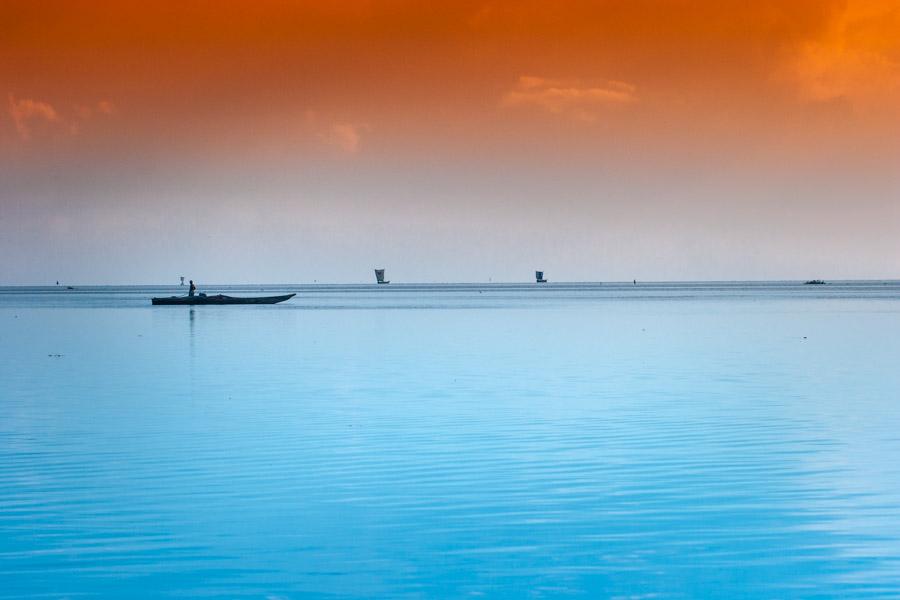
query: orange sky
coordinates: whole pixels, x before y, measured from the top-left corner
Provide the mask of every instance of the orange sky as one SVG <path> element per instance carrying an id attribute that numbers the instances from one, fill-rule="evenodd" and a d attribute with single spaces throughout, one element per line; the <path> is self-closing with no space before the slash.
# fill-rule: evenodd
<path id="1" fill-rule="evenodd" d="M 128 188 L 125 173 L 153 189 L 163 179 L 191 178 L 192 199 L 169 199 L 207 206 L 218 178 L 240 176 L 259 202 L 276 202 L 292 219 L 321 208 L 321 192 L 287 178 L 276 191 L 247 182 L 291 172 L 302 181 L 359 178 L 333 199 L 336 215 L 359 210 L 357 196 L 370 193 L 372 205 L 403 219 L 403 201 L 390 199 L 392 189 L 437 208 L 414 221 L 447 219 L 445 200 L 467 208 L 466 197 L 490 198 L 500 185 L 508 198 L 519 193 L 527 205 L 555 202 L 530 195 L 530 178 L 580 182 L 550 189 L 572 202 L 573 220 L 601 215 L 609 201 L 585 199 L 586 189 L 615 189 L 615 197 L 657 207 L 655 192 L 696 178 L 734 176 L 735 186 L 770 178 L 782 187 L 754 191 L 780 200 L 788 185 L 809 197 L 797 210 L 818 211 L 814 198 L 822 192 L 864 181 L 863 198 L 835 200 L 823 209 L 833 221 L 860 202 L 869 207 L 879 236 L 897 225 L 895 172 L 900 154 L 900 4 L 885 0 L 843 0 L 511 2 L 463 1 L 442 3 L 393 1 L 289 2 L 143 2 L 122 0 L 105 2 L 6 2 L 0 30 L 0 82 L 5 110 L 0 113 L 0 158 L 9 183 L 2 190 L 4 206 L 36 227 L 57 209 Z M 403 178 L 415 169 L 458 183 L 429 195 Z M 694 202 L 705 207 L 728 187 L 718 180 Z M 47 188 L 48 168 L 65 186 Z M 510 207 L 497 199 L 494 213 Z M 45 212 L 31 208 L 37 197 Z M 758 220 L 780 218 L 776 211 Z"/>

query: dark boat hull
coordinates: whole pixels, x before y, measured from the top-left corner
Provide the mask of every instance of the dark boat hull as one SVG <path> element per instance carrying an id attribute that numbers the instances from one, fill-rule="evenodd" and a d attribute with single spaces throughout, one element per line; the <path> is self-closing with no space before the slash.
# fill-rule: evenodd
<path id="1" fill-rule="evenodd" d="M 263 297 L 234 297 L 222 295 L 202 296 L 176 296 L 164 298 L 152 298 L 152 305 L 229 305 L 246 304 L 274 304 L 282 302 L 292 298 L 295 294 Z"/>

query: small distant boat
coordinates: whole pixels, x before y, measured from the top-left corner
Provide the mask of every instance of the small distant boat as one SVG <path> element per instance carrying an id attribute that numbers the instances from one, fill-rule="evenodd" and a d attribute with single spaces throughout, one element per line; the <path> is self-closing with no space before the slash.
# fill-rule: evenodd
<path id="1" fill-rule="evenodd" d="M 546 283 L 547 281 L 544 277 L 544 272 L 542 271 L 535 271 L 536 283 Z"/>
<path id="2" fill-rule="evenodd" d="M 287 300 L 295 296 L 294 292 L 291 294 L 274 296 L 258 297 L 233 297 L 220 294 L 210 296 L 205 294 L 200 294 L 193 296 L 176 296 L 161 298 L 152 298 L 152 305 L 222 305 L 245 304 L 276 304 Z"/>
<path id="3" fill-rule="evenodd" d="M 389 284 L 390 282 L 389 280 L 385 280 L 385 269 L 374 269 L 375 273 L 377 284 Z"/>
<path id="4" fill-rule="evenodd" d="M 814 280 L 809 280 L 804 282 L 804 285 L 824 285 L 827 283 L 823 280 L 817 279 L 812 279 Z"/>

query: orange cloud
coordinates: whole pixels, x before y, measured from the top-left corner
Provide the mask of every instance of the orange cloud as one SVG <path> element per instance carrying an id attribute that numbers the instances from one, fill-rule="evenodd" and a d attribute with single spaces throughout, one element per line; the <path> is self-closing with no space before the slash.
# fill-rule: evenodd
<path id="1" fill-rule="evenodd" d="M 116 109 L 115 105 L 111 101 L 107 100 L 102 100 L 97 103 L 97 111 L 103 114 L 109 115 L 114 113 Z"/>
<path id="2" fill-rule="evenodd" d="M 632 103 L 637 100 L 635 86 L 621 81 L 607 81 L 600 85 L 585 85 L 532 76 L 521 76 L 516 86 L 505 93 L 500 104 L 505 107 L 524 106 L 535 106 L 554 114 L 570 114 L 579 118 L 591 121 L 596 119 L 598 109 L 607 106 L 618 106 Z"/>
<path id="3" fill-rule="evenodd" d="M 332 126 L 329 132 L 323 135 L 323 139 L 332 146 L 336 147 L 348 155 L 356 154 L 360 149 L 361 141 L 360 128 L 354 124 L 346 123 L 337 123 Z"/>
<path id="4" fill-rule="evenodd" d="M 842 11 L 836 13 L 832 21 L 822 34 L 803 42 L 788 64 L 785 70 L 798 86 L 801 97 L 807 101 L 826 102 L 838 99 L 848 100 L 855 110 L 886 108 L 894 110 L 900 97 L 900 37 L 896 36 L 900 28 L 900 7 L 892 0 L 849 0 Z"/>
<path id="5" fill-rule="evenodd" d="M 101 100 L 94 106 L 77 105 L 73 110 L 73 115 L 69 118 L 65 118 L 54 106 L 47 102 L 30 99 L 17 99 L 11 92 L 8 96 L 8 112 L 22 141 L 27 142 L 32 139 L 36 129 L 43 124 L 45 131 L 49 133 L 66 132 L 73 136 L 79 134 L 83 123 L 92 118 L 95 114 L 110 115 L 115 112 L 115 106 L 110 100 Z"/>
<path id="6" fill-rule="evenodd" d="M 322 117 L 317 111 L 308 108 L 304 113 L 303 118 L 306 128 L 310 129 L 320 141 L 334 148 L 347 155 L 357 154 L 361 150 L 362 140 L 362 132 L 368 129 L 368 126 L 345 121 L 337 121 Z"/>
<path id="7" fill-rule="evenodd" d="M 14 123 L 18 134 L 23 141 L 29 141 L 32 136 L 34 122 L 57 123 L 61 121 L 59 115 L 52 105 L 48 103 L 31 99 L 16 99 L 13 93 L 8 93 L 8 112 Z"/>

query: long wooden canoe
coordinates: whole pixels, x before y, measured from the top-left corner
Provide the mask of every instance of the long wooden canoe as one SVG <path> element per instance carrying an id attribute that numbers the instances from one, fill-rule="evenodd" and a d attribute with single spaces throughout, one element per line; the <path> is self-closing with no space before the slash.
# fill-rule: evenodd
<path id="1" fill-rule="evenodd" d="M 291 298 L 296 295 L 294 293 L 285 295 L 261 297 L 233 297 L 220 294 L 214 295 L 176 296 L 161 298 L 152 298 L 152 305 L 221 305 L 244 304 L 274 304 L 282 302 Z"/>

